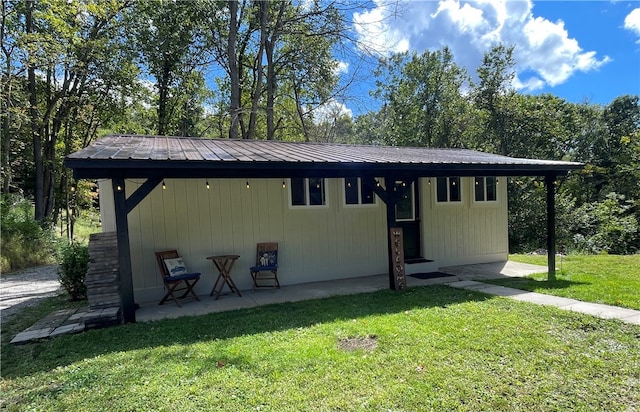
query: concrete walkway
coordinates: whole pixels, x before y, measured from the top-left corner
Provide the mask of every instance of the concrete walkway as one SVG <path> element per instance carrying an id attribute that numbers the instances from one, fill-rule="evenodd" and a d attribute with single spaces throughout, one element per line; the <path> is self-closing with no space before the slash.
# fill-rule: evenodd
<path id="1" fill-rule="evenodd" d="M 553 306 L 565 310 L 586 314 L 605 319 L 617 319 L 623 322 L 640 325 L 640 311 L 602 304 L 586 302 L 573 299 L 532 292 L 506 287 L 489 284 L 471 280 L 464 280 L 446 284 L 450 287 L 481 292 L 486 294 L 500 296 L 540 305 Z"/>

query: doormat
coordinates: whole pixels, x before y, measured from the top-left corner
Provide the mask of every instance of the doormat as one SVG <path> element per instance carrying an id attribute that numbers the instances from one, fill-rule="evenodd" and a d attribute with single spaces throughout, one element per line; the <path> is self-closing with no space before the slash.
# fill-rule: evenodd
<path id="1" fill-rule="evenodd" d="M 454 275 L 441 272 L 431 272 L 427 273 L 417 273 L 409 275 L 407 275 L 418 279 L 429 279 L 445 277 L 450 277 L 454 276 Z"/>

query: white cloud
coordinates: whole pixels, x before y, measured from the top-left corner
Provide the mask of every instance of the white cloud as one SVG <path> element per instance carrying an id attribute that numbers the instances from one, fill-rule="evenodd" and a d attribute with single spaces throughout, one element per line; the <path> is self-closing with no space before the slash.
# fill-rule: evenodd
<path id="1" fill-rule="evenodd" d="M 338 61 L 336 66 L 334 70 L 334 75 L 347 74 L 349 73 L 349 63 L 347 62 L 342 61 Z"/>
<path id="2" fill-rule="evenodd" d="M 451 49 L 458 64 L 468 69 L 471 74 L 475 74 L 475 69 L 481 64 L 484 53 L 498 43 L 515 46 L 514 55 L 517 75 L 533 72 L 529 80 L 514 80 L 514 87 L 528 91 L 540 89 L 546 85 L 553 86 L 563 83 L 578 71 L 585 72 L 596 70 L 611 60 L 608 56 L 598 56 L 596 51 L 583 51 L 576 39 L 570 37 L 562 21 L 553 22 L 541 16 L 534 16 L 532 0 L 522 1 L 492 0 L 462 1 L 458 0 L 388 2 L 375 0 L 375 7 L 367 11 L 354 14 L 354 27 L 363 46 L 384 55 L 394 52 L 410 50 L 418 52 L 439 49 L 446 45 Z M 634 30 L 640 30 L 640 14 L 636 21 L 634 11 L 627 18 Z"/>
<path id="3" fill-rule="evenodd" d="M 539 77 L 533 76 L 523 81 L 517 75 L 513 82 L 513 86 L 517 89 L 522 89 L 531 91 L 540 90 L 545 86 L 545 82 L 541 79 Z"/>
<path id="4" fill-rule="evenodd" d="M 640 8 L 636 8 L 629 13 L 626 17 L 624 21 L 624 28 L 633 32 L 640 38 Z M 640 39 L 636 42 L 640 44 Z"/>
<path id="5" fill-rule="evenodd" d="M 326 103 L 318 107 L 314 111 L 314 119 L 317 124 L 327 121 L 330 122 L 335 118 L 346 115 L 346 116 L 353 117 L 352 110 L 348 108 L 345 104 L 341 103 L 336 100 L 331 100 Z"/>
<path id="6" fill-rule="evenodd" d="M 370 10 L 361 13 L 355 12 L 353 15 L 354 27 L 359 38 L 360 46 L 362 50 L 369 53 L 386 55 L 392 53 L 400 53 L 408 50 L 408 41 L 403 36 L 401 28 L 394 28 L 393 26 L 399 23 L 395 19 L 395 7 L 393 2 L 388 2 L 384 0 L 375 0 L 376 7 Z"/>

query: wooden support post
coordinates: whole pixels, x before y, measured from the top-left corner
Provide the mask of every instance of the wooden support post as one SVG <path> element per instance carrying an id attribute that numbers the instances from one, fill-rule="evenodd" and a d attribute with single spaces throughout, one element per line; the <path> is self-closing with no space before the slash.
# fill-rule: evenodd
<path id="1" fill-rule="evenodd" d="M 548 280 L 553 282 L 556 278 L 556 268 L 555 264 L 556 246 L 555 215 L 555 183 L 556 175 L 546 175 L 545 177 L 547 212 L 547 245 L 548 267 Z"/>
<path id="2" fill-rule="evenodd" d="M 128 224 L 128 213 L 125 188 L 125 180 L 122 178 L 113 178 L 112 183 L 114 198 L 118 249 L 119 271 L 119 280 L 120 292 L 122 303 L 123 316 L 125 323 L 135 322 L 135 304 L 134 300 L 131 261 L 129 237 Z"/>
<path id="3" fill-rule="evenodd" d="M 392 247 L 392 228 L 395 228 L 397 224 L 396 217 L 396 205 L 398 201 L 410 188 L 413 183 L 417 181 L 416 177 L 408 178 L 401 178 L 391 175 L 385 175 L 385 189 L 379 186 L 373 177 L 366 177 L 362 179 L 363 183 L 373 190 L 380 199 L 385 203 L 386 209 L 388 262 L 389 288 L 393 290 L 405 289 L 405 284 L 399 285 L 395 275 L 395 260 L 391 253 Z M 401 180 L 405 183 L 402 188 L 396 187 L 396 180 Z"/>
<path id="4" fill-rule="evenodd" d="M 122 303 L 123 316 L 125 323 L 135 322 L 135 304 L 133 288 L 130 246 L 128 224 L 128 213 L 134 209 L 163 179 L 160 177 L 147 179 L 127 200 L 125 186 L 125 179 L 121 178 L 116 178 L 112 179 L 112 184 L 114 199 L 118 249 L 119 271 L 119 286 Z"/>

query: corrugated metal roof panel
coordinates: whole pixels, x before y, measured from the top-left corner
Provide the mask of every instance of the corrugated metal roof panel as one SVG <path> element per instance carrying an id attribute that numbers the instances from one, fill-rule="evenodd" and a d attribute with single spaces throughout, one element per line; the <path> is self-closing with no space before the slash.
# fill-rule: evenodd
<path id="1" fill-rule="evenodd" d="M 143 160 L 204 161 L 278 162 L 383 163 L 420 163 L 424 164 L 445 163 L 512 164 L 540 164 L 559 163 L 555 161 L 513 158 L 463 149 L 446 149 L 403 147 L 373 146 L 275 141 L 185 138 L 158 136 L 135 136 L 116 135 L 108 136 L 69 156 L 72 159 L 136 159 Z"/>
<path id="2" fill-rule="evenodd" d="M 385 168 L 420 171 L 423 176 L 430 171 L 466 169 L 468 173 L 498 170 L 516 175 L 520 166 L 530 175 L 540 171 L 555 171 L 564 172 L 582 167 L 580 163 L 531 159 L 514 158 L 464 149 L 448 149 L 337 144 L 255 140 L 212 139 L 154 136 L 110 135 L 99 140 L 66 158 L 73 169 L 120 168 L 142 168 L 150 170 L 157 167 L 176 169 L 190 168 L 193 162 L 197 162 L 201 173 L 206 173 L 203 169 L 234 170 L 233 175 L 239 175 L 241 169 L 279 170 L 284 171 L 294 168 L 299 172 L 308 168 L 315 170 L 351 170 L 355 167 L 367 169 L 370 173 Z"/>

